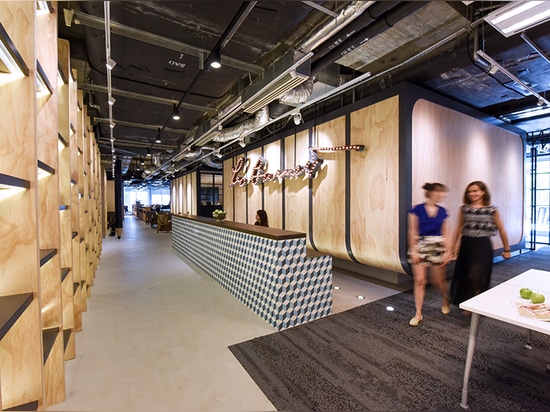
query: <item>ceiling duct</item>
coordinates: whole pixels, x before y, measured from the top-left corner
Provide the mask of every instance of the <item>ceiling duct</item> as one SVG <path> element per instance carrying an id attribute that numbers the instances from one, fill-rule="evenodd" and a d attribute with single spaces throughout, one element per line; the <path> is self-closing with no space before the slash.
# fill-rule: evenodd
<path id="1" fill-rule="evenodd" d="M 243 91 L 242 98 L 244 111 L 247 113 L 254 113 L 278 98 L 285 93 L 309 79 L 311 70 L 310 61 L 312 53 L 308 53 L 296 61 L 292 52 L 284 57 L 271 68 L 265 75 L 260 77 Z"/>
<path id="2" fill-rule="evenodd" d="M 314 82 L 312 78 L 309 78 L 308 80 L 283 94 L 279 99 L 279 104 L 290 105 L 295 105 L 306 102 L 312 95 L 314 86 Z"/>
<path id="3" fill-rule="evenodd" d="M 257 112 L 254 118 L 245 121 L 237 125 L 232 127 L 224 128 L 220 131 L 216 132 L 213 136 L 212 141 L 221 142 L 226 142 L 231 140 L 235 140 L 243 136 L 248 133 L 261 128 L 266 125 L 269 120 L 269 110 L 268 106 L 264 106 L 262 109 Z"/>

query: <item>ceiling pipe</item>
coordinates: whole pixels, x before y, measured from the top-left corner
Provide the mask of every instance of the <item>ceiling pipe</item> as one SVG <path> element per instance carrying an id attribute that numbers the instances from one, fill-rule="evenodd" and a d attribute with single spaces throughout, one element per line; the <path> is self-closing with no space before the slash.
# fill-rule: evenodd
<path id="1" fill-rule="evenodd" d="M 530 46 L 545 60 L 549 63 L 550 63 L 550 58 L 538 45 L 523 32 L 523 33 L 520 34 L 520 37 Z"/>
<path id="2" fill-rule="evenodd" d="M 333 34 L 315 47 L 312 51 L 314 52 L 313 62 L 319 59 L 326 54 L 338 47 L 348 39 L 370 25 L 378 19 L 385 13 L 399 5 L 402 2 L 396 1 L 384 1 L 380 2 L 375 2 L 370 7 L 366 8 L 344 27 L 340 28 L 337 32 Z"/>

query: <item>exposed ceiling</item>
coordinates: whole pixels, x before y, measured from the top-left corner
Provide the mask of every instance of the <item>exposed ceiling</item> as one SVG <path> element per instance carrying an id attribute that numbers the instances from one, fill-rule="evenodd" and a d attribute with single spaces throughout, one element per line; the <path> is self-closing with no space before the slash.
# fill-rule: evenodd
<path id="1" fill-rule="evenodd" d="M 505 37 L 482 19 L 507 2 L 415 1 L 204 1 L 111 1 L 107 7 L 100 1 L 59 1 L 59 37 L 71 41 L 71 65 L 78 70 L 78 87 L 83 90 L 108 175 L 112 179 L 114 155 L 121 160 L 125 184 L 156 183 L 195 167 L 220 168 L 222 158 L 291 127 L 300 114 L 304 121 L 407 80 L 487 114 L 488 120 L 499 118 L 531 135 L 548 136 L 550 132 L 550 107 L 533 94 L 550 99 L 550 22 L 543 23 L 521 34 Z M 117 100 L 110 110 L 108 102 L 108 72 L 106 68 L 106 39 L 105 10 L 110 21 L 110 54 L 117 64 L 110 72 L 111 95 Z M 218 49 L 221 54 L 221 68 L 215 69 L 209 65 Z M 497 64 L 511 73 L 523 86 L 500 70 L 490 70 Z M 485 51 L 490 59 L 478 57 L 477 49 Z M 175 107 L 180 114 L 180 120 L 171 119 Z M 110 121 L 115 122 L 111 141 Z M 280 97 L 283 85 L 290 89 Z M 274 82 L 281 87 L 272 92 Z"/>

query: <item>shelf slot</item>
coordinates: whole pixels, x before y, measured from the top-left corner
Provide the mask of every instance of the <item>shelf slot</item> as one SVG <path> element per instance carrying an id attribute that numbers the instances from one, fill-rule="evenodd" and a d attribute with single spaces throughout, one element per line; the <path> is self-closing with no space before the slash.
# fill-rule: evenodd
<path id="1" fill-rule="evenodd" d="M 22 294 L 0 297 L 0 340 L 2 339 L 30 304 L 33 299 L 33 293 L 25 293 L 27 294 Z"/>
<path id="2" fill-rule="evenodd" d="M 73 231 L 75 232 L 72 232 L 72 239 L 76 238 L 78 236 L 78 232 L 77 231 Z"/>
<path id="3" fill-rule="evenodd" d="M 61 269 L 61 282 L 62 282 L 66 279 L 69 274 L 71 270 L 71 268 L 67 267 L 65 267 Z"/>
<path id="4" fill-rule="evenodd" d="M 58 253 L 56 248 L 53 249 L 41 249 L 40 252 L 40 264 L 41 268 L 43 266 Z"/>
<path id="5" fill-rule="evenodd" d="M 36 82 L 36 92 L 38 96 L 43 96 L 49 94 L 53 94 L 53 89 L 43 69 L 38 60 L 36 62 L 37 69 Z"/>
<path id="6" fill-rule="evenodd" d="M 30 182 L 26 180 L 11 176 L 0 173 L 0 190 L 17 188 L 22 189 L 30 189 Z"/>
<path id="7" fill-rule="evenodd" d="M 69 205 L 60 205 L 60 206 L 59 210 L 62 211 L 69 210 Z"/>
<path id="8" fill-rule="evenodd" d="M 64 348 L 64 352 L 65 352 L 71 336 L 72 330 L 73 329 L 67 329 L 63 330 Z"/>
<path id="9" fill-rule="evenodd" d="M 68 142 L 61 133 L 58 132 L 58 139 L 61 144 L 65 147 L 68 147 L 69 143 Z"/>
<path id="10" fill-rule="evenodd" d="M 38 401 L 35 401 L 13 407 L 12 408 L 4 409 L 6 411 L 37 411 L 38 409 Z"/>
<path id="11" fill-rule="evenodd" d="M 43 360 L 44 364 L 45 364 L 54 345 L 56 339 L 58 335 L 59 329 L 58 327 L 53 327 L 55 328 L 44 329 L 42 333 L 43 333 L 43 340 L 44 354 Z"/>
<path id="12" fill-rule="evenodd" d="M 39 160 L 38 159 L 37 163 L 39 178 L 43 177 L 47 175 L 54 175 L 55 173 L 55 169 L 43 162 Z"/>
<path id="13" fill-rule="evenodd" d="M 75 295 L 80 285 L 80 283 L 78 282 L 73 282 L 73 296 Z"/>

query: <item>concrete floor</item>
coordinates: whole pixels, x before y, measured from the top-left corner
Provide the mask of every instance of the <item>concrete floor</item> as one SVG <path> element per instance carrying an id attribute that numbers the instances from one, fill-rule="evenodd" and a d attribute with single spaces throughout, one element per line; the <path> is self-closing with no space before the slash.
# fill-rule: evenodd
<path id="1" fill-rule="evenodd" d="M 126 215 L 121 240 L 111 236 L 104 239 L 102 255 L 88 302 L 88 310 L 83 315 L 83 330 L 76 335 L 77 358 L 66 362 L 66 400 L 47 409 L 53 411 L 274 411 L 274 407 L 229 351 L 228 346 L 277 331 L 209 278 L 195 272 L 171 250 L 171 233 L 157 232 L 134 216 Z M 333 312 L 337 313 L 399 292 L 393 289 L 334 271 L 333 286 L 340 286 L 333 293 Z M 361 294 L 365 299 L 356 299 Z"/>

